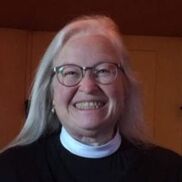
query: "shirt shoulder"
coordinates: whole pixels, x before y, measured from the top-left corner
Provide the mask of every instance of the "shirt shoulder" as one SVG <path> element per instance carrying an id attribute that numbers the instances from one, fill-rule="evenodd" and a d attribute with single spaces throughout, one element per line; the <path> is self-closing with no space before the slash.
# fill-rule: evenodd
<path id="1" fill-rule="evenodd" d="M 167 149 L 157 146 L 153 146 L 143 150 L 142 149 L 140 158 L 141 160 L 143 165 L 142 167 L 143 171 L 146 171 L 146 174 L 149 173 L 157 178 L 161 178 L 161 181 L 173 181 L 175 182 L 182 181 L 182 156 L 178 154 L 171 150 Z"/>
<path id="2" fill-rule="evenodd" d="M 43 141 L 42 139 L 27 145 L 23 146 L 18 146 L 7 149 L 7 150 L 0 154 L 0 181 L 14 181 L 12 182 L 21 181 L 20 178 L 22 179 L 26 178 L 30 181 L 35 181 L 37 180 L 33 180 L 34 176 L 37 176 L 37 169 L 39 161 L 40 158 L 40 162 L 45 160 L 41 160 L 44 156 L 43 150 L 44 146 L 44 139 Z"/>
<path id="3" fill-rule="evenodd" d="M 136 145 L 127 141 L 127 145 L 124 145 L 123 150 L 121 150 L 121 155 L 123 155 L 123 158 L 126 162 L 128 171 L 128 178 L 132 178 L 132 180 L 142 178 L 144 182 L 145 181 L 151 181 L 180 182 L 182 181 L 182 156 L 176 153 L 171 150 L 160 147 L 152 144 L 148 145 L 144 144 L 140 145 Z"/>
<path id="4" fill-rule="evenodd" d="M 165 166 L 176 165 L 182 167 L 182 156 L 169 149 L 164 148 L 157 146 L 152 146 L 152 147 L 146 150 L 144 150 L 145 155 L 152 160 L 153 160 L 157 163 Z"/>
<path id="5" fill-rule="evenodd" d="M 124 138 L 123 147 L 121 147 L 122 151 L 124 151 L 126 154 L 131 155 L 137 156 L 138 158 L 152 161 L 156 163 L 161 163 L 161 165 L 171 164 L 178 165 L 182 165 L 182 156 L 179 154 L 169 149 L 153 144 L 134 144 L 125 139 Z"/>

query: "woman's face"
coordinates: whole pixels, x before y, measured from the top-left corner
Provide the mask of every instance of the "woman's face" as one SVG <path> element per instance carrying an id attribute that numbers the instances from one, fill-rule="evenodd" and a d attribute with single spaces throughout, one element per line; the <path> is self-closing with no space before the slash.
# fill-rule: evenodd
<path id="1" fill-rule="evenodd" d="M 55 108 L 57 116 L 62 124 L 67 130 L 71 134 L 77 139 L 85 137 L 92 137 L 99 138 L 103 141 L 102 137 L 111 138 L 115 127 L 122 110 L 124 102 L 124 93 L 123 76 L 122 72 L 118 70 L 118 75 L 116 79 L 111 84 L 105 85 L 100 84 L 95 81 L 88 70 L 85 75 L 79 84 L 75 86 L 71 87 L 67 87 L 59 83 L 55 75 L 53 81 L 53 104 Z M 74 64 L 78 65 L 82 67 L 91 67 L 101 62 L 120 63 L 115 50 L 109 40 L 102 36 L 98 35 L 88 35 L 86 36 L 74 37 L 67 42 L 59 53 L 54 62 L 54 66 L 58 66 L 66 64 Z"/>

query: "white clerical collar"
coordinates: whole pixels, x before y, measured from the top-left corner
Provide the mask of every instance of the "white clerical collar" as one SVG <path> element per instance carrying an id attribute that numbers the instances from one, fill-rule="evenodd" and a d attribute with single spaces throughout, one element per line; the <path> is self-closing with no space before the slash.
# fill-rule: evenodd
<path id="1" fill-rule="evenodd" d="M 66 131 L 64 127 L 63 126 L 60 135 L 60 140 L 63 146 L 71 153 L 81 157 L 90 158 L 102 158 L 110 155 L 117 151 L 121 144 L 121 137 L 118 130 L 117 132 L 113 139 L 110 140 L 110 141 L 103 145 L 97 146 L 93 146 L 85 144 L 82 143 L 75 139 Z"/>

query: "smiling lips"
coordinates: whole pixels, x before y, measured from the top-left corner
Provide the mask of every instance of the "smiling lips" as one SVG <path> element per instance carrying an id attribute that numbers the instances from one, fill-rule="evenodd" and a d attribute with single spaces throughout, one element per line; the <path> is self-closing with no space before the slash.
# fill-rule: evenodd
<path id="1" fill-rule="evenodd" d="M 78 109 L 83 110 L 91 110 L 98 109 L 104 106 L 105 104 L 105 102 L 101 101 L 80 101 L 82 102 L 78 102 L 73 105 Z"/>

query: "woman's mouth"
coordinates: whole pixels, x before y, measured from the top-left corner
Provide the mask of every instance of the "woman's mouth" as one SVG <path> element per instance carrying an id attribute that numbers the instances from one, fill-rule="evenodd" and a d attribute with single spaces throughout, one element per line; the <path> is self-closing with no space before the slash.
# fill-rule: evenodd
<path id="1" fill-rule="evenodd" d="M 76 102 L 74 105 L 74 107 L 80 110 L 91 110 L 98 109 L 102 108 L 105 104 L 105 102 L 101 101 L 79 101 L 81 102 Z"/>

